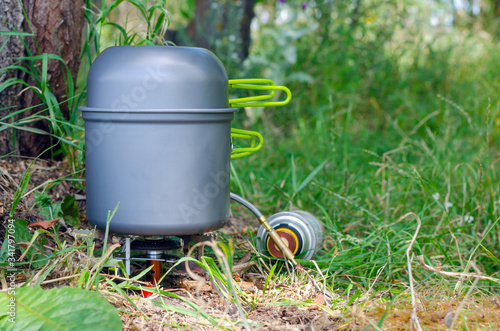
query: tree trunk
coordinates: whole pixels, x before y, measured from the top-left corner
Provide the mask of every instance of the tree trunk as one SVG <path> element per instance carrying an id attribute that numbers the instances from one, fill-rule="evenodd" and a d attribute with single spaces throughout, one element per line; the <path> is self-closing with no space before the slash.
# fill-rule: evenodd
<path id="1" fill-rule="evenodd" d="M 76 1 L 64 0 L 22 0 L 28 21 L 22 21 L 22 29 L 15 25 L 16 21 L 7 19 L 11 26 L 9 30 L 14 28 L 28 32 L 33 32 L 34 37 L 25 37 L 29 51 L 33 55 L 39 55 L 45 53 L 58 55 L 64 59 L 74 80 L 76 81 L 82 40 L 83 17 L 85 1 L 81 0 Z M 66 102 L 66 89 L 67 83 L 66 70 L 60 61 L 52 59 L 48 61 L 47 78 L 51 91 L 60 103 L 61 110 L 64 115 L 68 117 L 68 110 Z M 18 129 L 16 136 L 16 144 L 17 152 L 22 155 L 37 156 L 50 146 L 51 142 L 48 136 L 42 136 Z M 46 109 L 43 105 L 37 106 L 42 102 L 33 91 L 27 90 L 20 96 L 13 98 L 19 91 L 17 86 L 7 93 L 11 96 L 5 104 L 13 106 L 8 112 L 34 107 L 24 112 L 19 116 L 24 117 Z M 0 132 L 0 151 L 2 155 L 12 150 L 12 143 L 4 144 L 10 139 L 8 129 Z M 19 6 L 18 1 L 14 0 L 3 0 L 4 11 Z M 32 77 L 25 77 L 20 72 L 10 73 L 24 79 L 28 84 L 35 86 L 37 81 Z M 49 132 L 47 122 L 38 122 L 32 125 Z M 11 52 L 7 44 L 3 52 Z M 1 61 L 0 66 L 4 67 L 6 62 Z M 12 61 L 12 57 L 6 61 Z M 23 50 L 24 54 L 29 53 Z"/>
<path id="2" fill-rule="evenodd" d="M 0 15 L 3 19 L 0 20 L 0 31 L 21 31 L 24 19 L 21 4 L 16 0 L 4 0 L 0 2 Z M 14 58 L 24 55 L 24 48 L 19 38 L 11 36 L 0 35 L 0 45 L 3 45 L 6 40 L 9 40 L 4 48 L 0 53 L 0 68 L 4 68 L 10 66 L 15 62 Z M 16 85 L 0 93 L 0 119 L 8 115 L 11 111 L 12 106 L 17 108 L 15 96 L 21 91 L 22 85 Z M 12 138 L 12 130 L 5 130 L 0 132 L 0 156 L 8 153 L 13 149 Z M 0 84 L 11 78 L 19 78 L 21 71 L 10 71 L 0 75 Z"/>
<path id="3" fill-rule="evenodd" d="M 217 39 L 221 40 L 227 38 L 236 45 L 234 48 L 238 57 L 241 62 L 248 57 L 251 39 L 250 27 L 252 19 L 255 15 L 254 11 L 254 7 L 256 0 L 248 0 L 219 2 L 211 0 L 196 0 L 194 17 L 189 24 L 186 29 L 187 34 L 193 46 L 207 48 L 217 53 Z"/>
<path id="4" fill-rule="evenodd" d="M 239 55 L 241 61 L 245 60 L 248 57 L 251 43 L 251 21 L 255 16 L 254 7 L 256 0 L 241 0 L 243 12 L 242 17 L 240 23 L 240 30 L 239 30 L 241 41 L 241 46 L 240 50 Z"/>

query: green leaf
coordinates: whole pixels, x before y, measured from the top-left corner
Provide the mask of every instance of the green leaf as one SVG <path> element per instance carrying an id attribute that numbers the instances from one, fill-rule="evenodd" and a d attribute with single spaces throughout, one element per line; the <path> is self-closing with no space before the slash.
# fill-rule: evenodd
<path id="1" fill-rule="evenodd" d="M 180 11 L 183 17 L 187 19 L 187 20 L 191 20 L 192 19 L 194 15 L 195 5 L 195 0 L 187 0 L 183 3 L 185 4 L 185 8 L 181 8 Z"/>
<path id="2" fill-rule="evenodd" d="M 360 297 L 362 292 L 361 291 L 360 289 L 357 289 L 354 294 L 349 300 L 347 304 L 349 306 L 351 306 L 356 299 Z"/>
<path id="3" fill-rule="evenodd" d="M 39 287 L 27 287 L 23 288 L 16 288 L 14 296 L 4 292 L 0 294 L 0 330 L 21 330 L 25 331 L 38 330 L 121 330 L 122 324 L 117 311 L 114 307 L 97 293 L 69 287 L 61 288 L 53 288 L 49 290 L 43 290 Z M 10 301 L 15 303 L 15 323 L 12 323 L 9 308 Z"/>
<path id="4" fill-rule="evenodd" d="M 80 215 L 77 203 L 76 203 L 74 195 L 66 195 L 63 200 L 61 204 L 61 211 L 60 215 L 64 218 L 65 222 L 75 227 L 79 227 L 80 224 L 79 219 L 79 215 Z"/>
<path id="5" fill-rule="evenodd" d="M 180 10 L 180 11 L 183 17 L 189 20 L 190 20 L 192 16 L 191 12 L 189 12 L 183 9 Z"/>
<path id="6" fill-rule="evenodd" d="M 109 224 L 117 211 L 119 207 L 120 202 L 118 202 L 114 209 L 112 213 L 110 212 L 112 211 L 108 211 L 106 226 L 104 242 L 103 249 L 103 253 L 105 253 L 107 248 L 107 244 L 109 231 Z"/>
<path id="7" fill-rule="evenodd" d="M 59 217 L 62 212 L 62 208 L 61 203 L 51 203 L 51 200 L 48 194 L 44 192 L 43 193 L 35 192 L 35 203 L 40 209 L 39 214 L 47 220 L 51 220 Z"/>
<path id="8" fill-rule="evenodd" d="M 16 219 L 14 222 L 14 232 L 13 236 L 16 243 L 23 242 L 30 242 L 33 236 L 29 231 L 27 228 L 28 223 L 29 222 L 23 219 Z M 34 252 L 35 250 L 34 248 L 30 248 L 30 250 L 27 254 L 26 256 L 29 260 Z M 23 253 L 27 249 L 25 248 L 20 249 Z"/>
<path id="9" fill-rule="evenodd" d="M 51 201 L 50 197 L 47 193 L 43 192 L 35 192 L 34 196 L 35 200 L 35 204 L 39 206 L 41 208 L 48 207 L 51 205 Z"/>
<path id="10" fill-rule="evenodd" d="M 90 276 L 90 274 L 88 270 L 83 270 L 81 273 L 78 283 L 77 288 L 78 288 L 82 289 L 85 283 L 87 283 L 88 280 Z"/>
<path id="11" fill-rule="evenodd" d="M 54 203 L 47 207 L 43 208 L 39 211 L 39 214 L 45 218 L 47 220 L 52 220 L 57 218 L 61 213 L 61 204 L 59 203 Z"/>

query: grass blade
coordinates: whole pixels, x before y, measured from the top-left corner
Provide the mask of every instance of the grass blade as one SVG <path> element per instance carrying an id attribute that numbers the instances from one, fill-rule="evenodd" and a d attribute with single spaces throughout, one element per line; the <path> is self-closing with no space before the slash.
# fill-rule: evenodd
<path id="1" fill-rule="evenodd" d="M 317 175 L 319 171 L 321 171 L 327 162 L 327 160 L 325 160 L 309 174 L 306 178 L 298 187 L 294 192 L 295 194 L 302 190 L 313 178 Z"/>

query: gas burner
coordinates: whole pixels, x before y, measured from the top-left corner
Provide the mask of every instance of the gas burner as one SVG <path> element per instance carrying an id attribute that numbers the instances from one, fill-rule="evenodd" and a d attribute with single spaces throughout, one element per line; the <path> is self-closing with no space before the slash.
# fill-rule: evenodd
<path id="1" fill-rule="evenodd" d="M 150 238 L 127 236 L 125 239 L 125 243 L 120 253 L 116 253 L 112 256 L 119 260 L 123 260 L 128 274 L 130 275 L 131 267 L 131 261 L 147 261 L 150 265 L 154 265 L 156 275 L 159 275 L 159 270 L 161 270 L 160 263 L 167 263 L 174 264 L 188 253 L 190 246 L 193 244 L 212 240 L 217 237 L 213 234 L 202 234 L 200 235 L 187 235 L 179 237 L 156 237 Z M 203 252 L 203 246 L 198 248 L 197 257 L 200 259 Z"/>
<path id="2" fill-rule="evenodd" d="M 148 240 L 149 239 L 143 240 L 136 240 L 132 241 L 129 248 L 133 251 L 167 251 L 180 249 L 182 246 L 180 240 L 169 238 L 164 239 Z"/>

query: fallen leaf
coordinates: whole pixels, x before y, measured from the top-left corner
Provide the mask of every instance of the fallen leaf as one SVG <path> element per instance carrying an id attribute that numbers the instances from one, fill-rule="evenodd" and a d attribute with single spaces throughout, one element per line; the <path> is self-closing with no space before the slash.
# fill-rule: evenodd
<path id="1" fill-rule="evenodd" d="M 250 260 L 252 256 L 251 252 L 249 250 L 240 260 L 235 263 L 238 264 L 245 264 L 250 261 Z"/>
<path id="2" fill-rule="evenodd" d="M 48 221 L 46 220 L 33 223 L 27 225 L 27 227 L 34 227 L 38 226 L 44 228 L 44 229 L 48 229 L 54 226 L 59 220 L 60 219 L 55 219 Z"/>
<path id="3" fill-rule="evenodd" d="M 236 272 L 241 272 L 246 270 L 252 266 L 257 264 L 256 261 L 247 261 L 249 262 L 234 264 L 233 267 L 233 271 Z"/>

